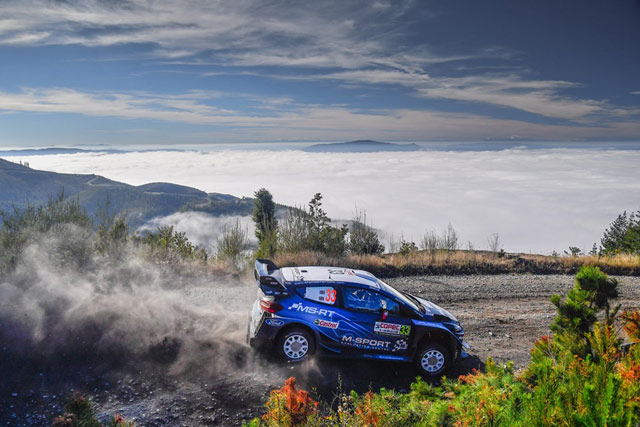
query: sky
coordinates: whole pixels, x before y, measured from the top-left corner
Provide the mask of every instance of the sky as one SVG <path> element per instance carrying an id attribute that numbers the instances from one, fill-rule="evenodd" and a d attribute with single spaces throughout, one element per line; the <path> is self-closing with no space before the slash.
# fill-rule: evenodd
<path id="1" fill-rule="evenodd" d="M 562 253 L 571 245 L 588 252 L 594 243 L 599 243 L 605 229 L 623 211 L 637 211 L 640 207 L 640 150 L 546 149 L 540 150 L 518 149 L 478 152 L 433 151 L 353 154 L 345 153 L 309 153 L 299 150 L 240 150 L 227 149 L 216 151 L 179 151 L 129 152 L 108 154 L 91 152 L 59 155 L 41 155 L 24 157 L 33 168 L 73 173 L 94 173 L 135 185 L 161 181 L 191 186 L 205 191 L 251 197 L 258 188 L 267 187 L 276 202 L 291 206 L 305 206 L 317 191 L 323 194 L 323 207 L 333 220 L 351 220 L 356 211 L 366 211 L 368 224 L 380 230 L 383 244 L 389 248 L 390 238 L 411 240 L 419 244 L 426 232 L 440 233 L 450 224 L 457 230 L 462 248 L 488 249 L 487 238 L 498 232 L 505 251 L 549 254 L 555 251 Z M 199 213 L 177 213 L 169 217 L 153 219 L 147 226 L 153 230 L 160 225 L 174 225 L 203 247 L 211 248 L 223 227 L 235 223 L 237 218 L 213 218 Z M 243 218 L 241 224 L 250 228 L 251 218 Z"/>
<path id="2" fill-rule="evenodd" d="M 388 141 L 492 141 L 496 140 L 605 141 L 638 140 L 640 129 L 640 1 L 546 0 L 527 2 L 507 0 L 333 1 L 87 0 L 2 0 L 0 7 L 0 147 L 68 145 L 199 144 L 316 141 L 345 141 L 364 138 Z"/>

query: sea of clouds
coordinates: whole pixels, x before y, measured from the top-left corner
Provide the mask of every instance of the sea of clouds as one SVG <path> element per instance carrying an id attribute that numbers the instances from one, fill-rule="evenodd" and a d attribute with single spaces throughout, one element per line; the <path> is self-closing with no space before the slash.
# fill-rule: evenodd
<path id="1" fill-rule="evenodd" d="M 560 252 L 572 245 L 588 251 L 594 242 L 599 242 L 604 230 L 621 211 L 640 210 L 640 151 L 573 149 L 513 150 L 477 152 L 428 151 L 397 153 L 308 153 L 301 151 L 238 150 L 170 152 L 164 151 L 109 154 L 88 153 L 31 156 L 27 158 L 32 168 L 69 173 L 93 173 L 134 185 L 160 181 L 190 186 L 209 192 L 227 193 L 237 196 L 252 196 L 255 190 L 264 187 L 271 191 L 277 202 L 289 205 L 305 205 L 316 192 L 322 192 L 325 211 L 334 219 L 351 219 L 355 211 L 364 209 L 371 224 L 384 232 L 386 246 L 390 238 L 419 241 L 427 230 L 443 230 L 450 222 L 458 232 L 465 248 L 470 241 L 477 250 L 487 247 L 487 237 L 498 232 L 506 251 L 546 253 L 556 250 Z M 178 228 L 190 235 L 195 230 L 202 234 L 203 218 L 194 216 L 200 225 L 190 226 L 187 218 L 180 215 Z M 170 222 L 166 218 L 157 221 L 163 224 Z M 202 235 L 196 239 L 204 244 Z"/>

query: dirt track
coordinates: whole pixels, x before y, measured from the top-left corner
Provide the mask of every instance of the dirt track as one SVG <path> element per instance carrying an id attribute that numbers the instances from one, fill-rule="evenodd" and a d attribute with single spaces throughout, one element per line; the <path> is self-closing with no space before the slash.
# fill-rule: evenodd
<path id="1" fill-rule="evenodd" d="M 130 366 L 118 371 L 103 371 L 96 367 L 72 367 L 54 374 L 34 373 L 33 378 L 22 378 L 18 384 L 0 386 L 0 425 L 49 425 L 54 414 L 60 413 L 64 396 L 74 389 L 92 395 L 103 418 L 117 412 L 134 419 L 141 425 L 240 425 L 242 421 L 260 415 L 269 390 L 281 386 L 286 378 L 294 375 L 301 386 L 330 401 L 339 382 L 345 390 L 354 389 L 361 392 L 382 387 L 406 390 L 416 374 L 409 365 L 372 362 L 354 362 L 330 360 L 316 360 L 301 366 L 285 366 L 252 357 L 242 343 L 238 343 L 238 357 L 235 369 L 213 375 L 193 372 L 177 377 L 169 374 L 170 366 L 153 364 Z M 495 276 L 447 276 L 389 278 L 388 283 L 400 289 L 426 298 L 455 314 L 466 329 L 466 339 L 471 346 L 472 357 L 457 367 L 455 374 L 467 372 L 473 367 L 481 367 L 486 357 L 491 356 L 499 362 L 513 360 L 517 368 L 526 365 L 533 340 L 550 332 L 548 328 L 555 310 L 548 300 L 553 293 L 565 294 L 573 284 L 572 276 L 499 275 Z M 640 307 L 640 277 L 619 277 L 620 304 L 627 309 Z M 233 294 L 238 298 L 247 298 L 247 310 L 255 292 L 252 287 Z M 186 289 L 182 295 L 187 298 L 203 298 L 202 289 Z"/>
<path id="2" fill-rule="evenodd" d="M 471 347 L 471 353 L 484 360 L 490 355 L 497 361 L 513 360 L 517 368 L 528 364 L 530 350 L 534 341 L 541 336 L 550 334 L 549 326 L 555 314 L 555 308 L 550 302 L 551 295 L 556 294 L 565 295 L 573 286 L 574 276 L 544 275 L 497 275 L 495 276 L 448 276 L 410 277 L 386 280 L 388 283 L 407 292 L 414 293 L 446 308 L 459 318 L 466 331 L 466 339 Z M 617 303 L 622 304 L 622 309 L 640 308 L 640 277 L 616 277 L 619 281 L 619 298 Z"/>

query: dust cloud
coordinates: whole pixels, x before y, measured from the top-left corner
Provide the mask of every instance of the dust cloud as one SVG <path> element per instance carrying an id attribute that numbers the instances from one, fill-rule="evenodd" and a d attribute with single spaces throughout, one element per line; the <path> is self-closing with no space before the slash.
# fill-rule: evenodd
<path id="1" fill-rule="evenodd" d="M 213 271 L 208 267 L 185 264 L 177 265 L 159 265 L 146 261 L 134 244 L 128 244 L 116 261 L 96 255 L 87 240 L 86 230 L 67 227 L 57 232 L 35 236 L 23 251 L 12 271 L 0 278 L 0 370 L 23 375 L 89 365 L 108 368 L 137 366 L 141 363 L 164 366 L 168 373 L 179 374 L 195 370 L 201 375 L 215 375 L 231 371 L 248 363 L 249 350 L 245 343 L 248 311 L 255 296 L 255 285 L 250 277 Z"/>

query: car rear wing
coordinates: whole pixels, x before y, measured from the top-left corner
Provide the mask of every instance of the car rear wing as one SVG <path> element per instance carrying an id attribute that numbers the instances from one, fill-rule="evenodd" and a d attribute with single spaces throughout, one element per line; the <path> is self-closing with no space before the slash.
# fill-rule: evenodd
<path id="1" fill-rule="evenodd" d="M 271 260 L 263 259 L 256 259 L 254 274 L 258 285 L 265 295 L 288 295 L 287 289 L 284 284 L 284 279 L 279 267 L 274 264 Z"/>

